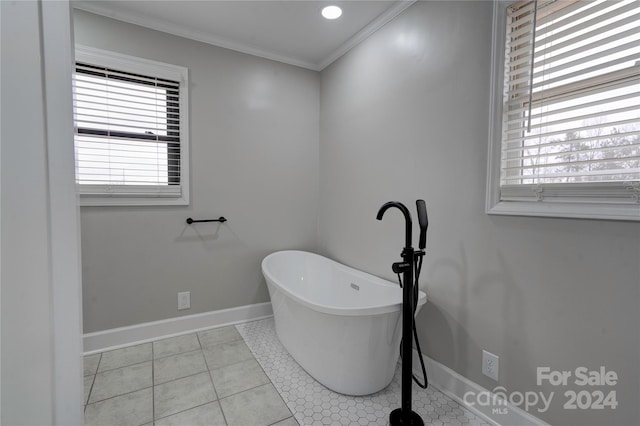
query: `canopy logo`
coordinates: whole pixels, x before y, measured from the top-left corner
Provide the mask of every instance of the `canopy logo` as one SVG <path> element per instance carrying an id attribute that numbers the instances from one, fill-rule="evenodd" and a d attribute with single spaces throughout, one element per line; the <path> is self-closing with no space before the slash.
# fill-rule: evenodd
<path id="1" fill-rule="evenodd" d="M 491 391 L 487 390 L 476 393 L 472 391 L 466 392 L 463 397 L 463 401 L 470 406 L 483 406 L 492 407 L 492 414 L 508 414 L 508 403 L 513 406 L 520 407 L 527 411 L 533 408 L 542 413 L 547 411 L 553 399 L 555 393 L 551 392 L 547 395 L 542 392 L 531 391 L 521 392 L 508 392 L 506 388 L 499 386 Z"/>
<path id="2" fill-rule="evenodd" d="M 616 372 L 602 366 L 597 370 L 590 370 L 586 367 L 578 367 L 573 370 L 553 370 L 548 367 L 538 367 L 536 373 L 536 382 L 537 386 L 548 385 L 555 387 L 560 386 L 576 386 L 582 388 L 578 390 L 570 389 L 561 394 L 563 408 L 569 410 L 595 410 L 616 409 L 618 405 L 616 391 L 615 389 L 608 389 L 617 385 L 618 377 Z M 483 406 L 492 408 L 492 414 L 507 414 L 509 405 L 521 408 L 528 412 L 533 409 L 540 413 L 547 412 L 556 395 L 554 391 L 545 393 L 541 391 L 509 392 L 505 387 L 499 386 L 490 391 L 486 390 L 478 392 L 470 391 L 464 394 L 463 401 L 470 406 Z"/>

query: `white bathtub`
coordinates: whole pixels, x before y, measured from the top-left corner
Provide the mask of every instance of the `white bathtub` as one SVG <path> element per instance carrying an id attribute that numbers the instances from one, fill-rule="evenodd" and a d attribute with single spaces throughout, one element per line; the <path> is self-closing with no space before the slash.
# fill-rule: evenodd
<path id="1" fill-rule="evenodd" d="M 313 253 L 298 251 L 281 251 L 268 255 L 262 262 L 262 270 L 268 286 L 274 313 L 276 332 L 281 342 L 296 361 L 313 377 L 328 388 L 340 393 L 351 395 L 365 395 L 380 391 L 391 382 L 398 359 L 401 334 L 402 290 L 397 283 L 393 283 L 343 265 Z M 426 294 L 420 291 L 418 310 L 426 301 Z"/>

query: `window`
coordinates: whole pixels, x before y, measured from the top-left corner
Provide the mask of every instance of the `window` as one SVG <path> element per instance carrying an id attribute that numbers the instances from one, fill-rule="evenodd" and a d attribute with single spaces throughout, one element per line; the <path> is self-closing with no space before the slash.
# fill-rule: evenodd
<path id="1" fill-rule="evenodd" d="M 74 98 L 76 179 L 80 192 L 82 205 L 165 205 L 188 204 L 188 168 L 187 69 L 180 67 L 78 46 L 76 50 L 76 63 L 74 79 Z"/>
<path id="2" fill-rule="evenodd" d="M 492 76 L 493 94 L 490 141 L 487 208 L 488 213 L 550 216 L 640 220 L 640 2 L 633 0 L 612 1 L 540 0 L 521 0 L 507 4 L 496 2 L 494 12 L 494 46 Z"/>

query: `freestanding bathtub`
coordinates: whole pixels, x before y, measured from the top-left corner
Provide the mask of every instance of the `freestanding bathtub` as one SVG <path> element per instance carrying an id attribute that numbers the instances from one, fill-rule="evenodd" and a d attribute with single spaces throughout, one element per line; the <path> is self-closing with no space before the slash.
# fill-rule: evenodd
<path id="1" fill-rule="evenodd" d="M 399 354 L 399 346 L 401 338 L 401 322 L 402 290 L 399 285 L 349 267 L 315 254 L 301 251 L 280 251 L 269 255 L 262 260 L 262 271 L 266 280 L 273 308 L 276 332 L 281 342 L 294 359 L 313 377 L 328 388 L 340 393 L 351 395 L 366 395 L 382 390 L 392 381 Z M 426 302 L 426 295 L 422 290 L 419 294 L 418 309 Z"/>

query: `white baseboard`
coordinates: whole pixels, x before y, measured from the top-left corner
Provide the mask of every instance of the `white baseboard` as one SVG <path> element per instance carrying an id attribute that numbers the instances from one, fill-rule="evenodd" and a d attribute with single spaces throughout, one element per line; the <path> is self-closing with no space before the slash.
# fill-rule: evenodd
<path id="1" fill-rule="evenodd" d="M 489 392 L 493 401 L 495 394 L 444 365 L 423 354 L 425 365 L 428 375 L 429 383 L 456 401 L 467 409 L 493 425 L 524 426 L 549 426 L 549 424 L 527 412 L 499 398 L 500 403 L 498 412 L 493 412 L 494 406 L 471 405 L 463 398 L 469 391 L 474 395 Z M 422 378 L 422 372 L 418 357 L 418 353 L 414 348 L 413 355 L 413 371 L 417 378 Z"/>
<path id="2" fill-rule="evenodd" d="M 84 334 L 83 339 L 84 355 L 115 349 L 137 343 L 143 343 L 155 340 L 210 328 L 231 325 L 261 319 L 272 315 L 272 308 L 270 302 L 261 303 L 185 316 L 150 322 L 96 332 Z"/>

